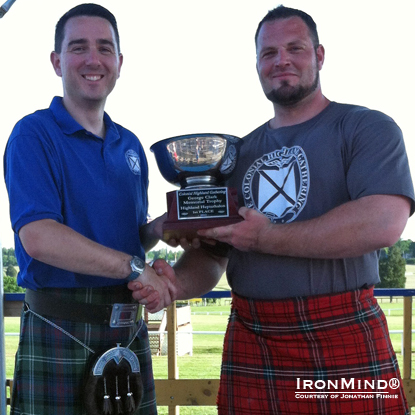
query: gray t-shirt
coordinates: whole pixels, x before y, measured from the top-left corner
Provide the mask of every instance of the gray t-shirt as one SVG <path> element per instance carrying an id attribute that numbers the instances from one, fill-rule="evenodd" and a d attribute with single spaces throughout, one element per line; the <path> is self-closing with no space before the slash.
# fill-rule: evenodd
<path id="1" fill-rule="evenodd" d="M 379 112 L 360 107 L 332 102 L 329 106 L 314 118 L 298 125 L 276 129 L 270 129 L 267 122 L 245 137 L 235 171 L 226 185 L 238 189 L 239 205 L 256 209 L 269 217 L 271 221 L 277 224 L 303 221 L 317 217 L 342 204 L 368 195 L 383 194 L 404 195 L 414 200 L 414 192 L 401 131 L 391 118 Z M 351 290 L 379 282 L 378 269 L 378 252 L 373 252 L 359 257 L 340 259 L 312 259 L 287 257 L 240 251 L 232 249 L 229 254 L 227 274 L 230 285 L 238 295 L 258 299 L 273 299 L 324 294 Z"/>

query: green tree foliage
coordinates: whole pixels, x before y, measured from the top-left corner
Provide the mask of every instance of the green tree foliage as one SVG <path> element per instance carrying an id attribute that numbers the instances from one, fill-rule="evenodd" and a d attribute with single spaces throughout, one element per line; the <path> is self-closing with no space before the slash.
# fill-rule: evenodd
<path id="1" fill-rule="evenodd" d="M 399 247 L 404 258 L 407 257 L 413 257 L 413 247 L 412 249 L 413 242 L 410 240 L 404 240 L 400 239 L 395 245 L 396 245 Z"/>
<path id="2" fill-rule="evenodd" d="M 409 243 L 410 241 L 408 252 L 410 258 L 415 258 L 415 242 L 414 242 L 410 240 Z"/>
<path id="3" fill-rule="evenodd" d="M 406 262 L 402 256 L 402 252 L 398 243 L 388 249 L 386 254 L 386 250 L 379 261 L 379 268 L 380 282 L 377 286 L 377 288 L 404 288 L 406 280 L 405 274 Z"/>
<path id="4" fill-rule="evenodd" d="M 17 266 L 17 261 L 15 255 L 15 250 L 12 248 L 6 249 L 8 248 L 2 248 L 2 253 L 3 267 L 6 268 L 10 265 L 15 266 Z"/>
<path id="5" fill-rule="evenodd" d="M 3 276 L 3 280 L 4 292 L 7 293 L 19 293 L 26 292 L 24 288 L 18 286 L 17 283 L 16 278 L 5 275 Z"/>
<path id="6" fill-rule="evenodd" d="M 170 263 L 175 263 L 180 257 L 183 253 L 182 249 L 178 251 L 168 250 L 167 248 L 163 248 L 159 250 L 153 250 L 147 253 L 147 260 L 152 261 L 153 261 L 160 258 L 165 260 Z"/>
<path id="7" fill-rule="evenodd" d="M 6 269 L 6 275 L 13 278 L 16 278 L 17 274 L 17 271 L 15 267 L 11 265 L 8 265 Z"/>
<path id="8" fill-rule="evenodd" d="M 3 276 L 3 285 L 5 293 L 18 293 L 26 291 L 17 285 L 17 279 L 16 281 L 17 271 L 17 263 L 15 255 L 15 250 L 12 248 L 6 249 L 8 248 L 2 248 L 2 254 Z"/>

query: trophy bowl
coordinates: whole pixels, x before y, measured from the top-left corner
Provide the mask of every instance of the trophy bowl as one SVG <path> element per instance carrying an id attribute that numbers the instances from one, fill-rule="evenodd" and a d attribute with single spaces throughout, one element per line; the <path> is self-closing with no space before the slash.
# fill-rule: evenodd
<path id="1" fill-rule="evenodd" d="M 243 219 L 238 214 L 238 201 L 236 189 L 224 186 L 225 181 L 232 173 L 236 165 L 240 147 L 243 140 L 235 136 L 220 134 L 201 133 L 178 136 L 162 140 L 152 145 L 150 149 L 154 153 L 158 167 L 165 180 L 181 189 L 167 193 L 167 218 L 163 225 L 163 240 L 168 241 L 172 239 L 180 240 L 182 237 L 191 240 L 197 236 L 197 230 L 217 226 L 223 226 L 239 222 Z"/>
<path id="2" fill-rule="evenodd" d="M 195 134 L 183 135 L 165 139 L 153 144 L 150 149 L 154 153 L 159 170 L 166 181 L 182 188 L 204 187 L 219 186 L 229 177 L 234 169 L 242 140 L 238 137 L 230 135 L 220 134 L 200 133 L 202 134 Z"/>

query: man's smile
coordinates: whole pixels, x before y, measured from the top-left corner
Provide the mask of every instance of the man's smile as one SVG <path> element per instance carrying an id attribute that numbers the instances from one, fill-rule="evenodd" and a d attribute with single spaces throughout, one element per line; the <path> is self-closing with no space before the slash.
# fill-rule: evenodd
<path id="1" fill-rule="evenodd" d="M 103 78 L 103 75 L 83 75 L 84 78 L 89 81 L 98 81 Z"/>

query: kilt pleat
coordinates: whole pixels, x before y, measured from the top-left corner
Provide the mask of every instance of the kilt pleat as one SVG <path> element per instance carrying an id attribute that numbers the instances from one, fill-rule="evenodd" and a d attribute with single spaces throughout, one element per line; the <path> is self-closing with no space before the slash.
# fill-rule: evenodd
<path id="1" fill-rule="evenodd" d="M 83 393 L 86 370 L 95 356 L 84 347 L 62 332 L 24 308 L 22 312 L 20 339 L 17 353 L 11 407 L 11 415 L 83 415 Z M 44 316 L 79 340 L 95 352 L 101 352 L 106 349 L 113 348 L 118 343 L 125 347 L 132 341 L 130 349 L 137 354 L 144 388 L 142 404 L 138 415 L 152 415 L 157 414 L 151 356 L 146 325 L 140 322 L 132 327 L 120 328 L 111 328 L 107 325 L 87 324 L 52 318 Z M 127 292 L 120 298 L 114 298 L 110 289 L 99 289 L 46 290 L 62 298 L 94 303 L 107 304 L 117 302 L 131 302 L 131 294 Z M 142 326 L 138 332 L 138 324 Z"/>
<path id="2" fill-rule="evenodd" d="M 232 310 L 225 338 L 221 377 L 218 399 L 218 415 L 252 415 L 275 414 L 287 415 L 300 414 L 400 415 L 409 414 L 396 357 L 389 336 L 386 319 L 373 294 L 373 287 L 344 293 L 322 296 L 302 297 L 273 301 L 261 301 L 243 298 L 233 293 Z"/>

